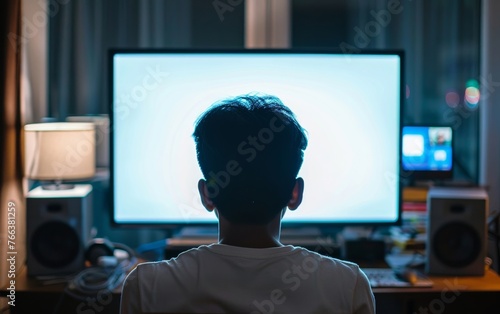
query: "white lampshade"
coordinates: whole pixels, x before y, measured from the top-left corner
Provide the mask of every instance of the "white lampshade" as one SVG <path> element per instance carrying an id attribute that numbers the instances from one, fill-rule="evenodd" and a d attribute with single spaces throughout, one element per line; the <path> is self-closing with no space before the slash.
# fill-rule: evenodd
<path id="1" fill-rule="evenodd" d="M 93 177 L 95 173 L 95 131 L 93 123 L 39 123 L 25 125 L 24 129 L 25 133 L 25 175 L 29 178 L 39 180 L 63 180 L 84 179 Z"/>

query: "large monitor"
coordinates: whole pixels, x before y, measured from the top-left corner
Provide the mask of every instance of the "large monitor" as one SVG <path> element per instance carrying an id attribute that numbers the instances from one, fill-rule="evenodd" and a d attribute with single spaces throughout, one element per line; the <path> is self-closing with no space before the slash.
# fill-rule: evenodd
<path id="1" fill-rule="evenodd" d="M 313 225 L 386 225 L 399 223 L 401 211 L 400 164 L 401 138 L 401 114 L 403 94 L 403 53 L 399 51 L 379 51 L 348 54 L 328 51 L 258 50 L 228 51 L 195 51 L 173 50 L 168 51 L 114 50 L 110 55 L 112 80 L 111 141 L 111 183 L 114 223 L 122 225 L 153 225 L 173 227 L 217 224 L 216 215 L 203 209 L 197 189 L 197 181 L 203 177 L 197 162 L 194 142 L 192 136 L 196 119 L 215 102 L 226 98 L 249 93 L 262 93 L 277 96 L 295 113 L 299 122 L 307 131 L 309 143 L 299 175 L 305 182 L 304 199 L 298 210 L 286 213 L 283 220 L 284 226 Z"/>

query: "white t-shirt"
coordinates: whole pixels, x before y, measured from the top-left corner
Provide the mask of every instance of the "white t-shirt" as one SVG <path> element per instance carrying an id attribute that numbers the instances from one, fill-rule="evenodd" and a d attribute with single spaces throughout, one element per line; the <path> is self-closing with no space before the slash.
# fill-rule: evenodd
<path id="1" fill-rule="evenodd" d="M 261 314 L 282 313 L 286 314 L 329 313 L 343 313 L 370 314 L 375 313 L 374 297 L 367 278 L 356 264 L 324 256 L 300 247 L 288 246 L 260 249 L 214 244 L 189 250 L 168 261 L 154 262 L 140 264 L 128 275 L 122 291 L 121 314 L 138 313 L 244 313 Z"/>

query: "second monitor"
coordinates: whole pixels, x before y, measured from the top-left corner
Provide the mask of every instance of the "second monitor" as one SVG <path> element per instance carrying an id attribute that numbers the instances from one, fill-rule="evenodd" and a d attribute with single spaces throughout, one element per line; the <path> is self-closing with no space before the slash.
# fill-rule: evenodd
<path id="1" fill-rule="evenodd" d="M 453 175 L 453 131 L 451 127 L 447 126 L 404 126 L 402 133 L 402 167 L 407 176 L 414 180 L 437 180 L 452 179 Z"/>

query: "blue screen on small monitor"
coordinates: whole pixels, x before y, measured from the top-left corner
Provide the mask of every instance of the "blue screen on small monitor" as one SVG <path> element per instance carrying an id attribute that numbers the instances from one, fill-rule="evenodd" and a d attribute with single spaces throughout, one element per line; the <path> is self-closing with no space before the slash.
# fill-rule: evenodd
<path id="1" fill-rule="evenodd" d="M 303 204 L 295 211 L 285 213 L 284 222 L 294 224 L 359 224 L 396 223 L 400 216 L 400 189 L 399 184 L 401 128 L 402 68 L 402 53 L 378 53 L 366 54 L 270 52 L 260 51 L 232 52 L 117 52 L 112 55 L 112 178 L 114 222 L 120 224 L 213 224 L 217 221 L 214 213 L 207 212 L 202 206 L 197 188 L 197 181 L 203 177 L 197 162 L 193 133 L 196 119 L 216 101 L 238 95 L 257 92 L 277 96 L 295 113 L 299 122 L 307 131 L 309 143 L 299 175 L 305 179 Z"/>
<path id="2" fill-rule="evenodd" d="M 412 126 L 406 126 L 403 128 L 402 141 L 402 159 L 403 169 L 407 171 L 448 171 L 452 170 L 453 158 L 452 153 L 452 127 Z"/>

